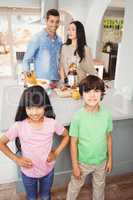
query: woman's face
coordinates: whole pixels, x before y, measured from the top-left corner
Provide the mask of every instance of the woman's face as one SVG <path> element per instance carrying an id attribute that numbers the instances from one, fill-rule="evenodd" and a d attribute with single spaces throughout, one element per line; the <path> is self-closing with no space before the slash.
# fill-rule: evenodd
<path id="1" fill-rule="evenodd" d="M 69 25 L 68 30 L 68 38 L 72 40 L 73 40 L 77 39 L 76 28 L 75 23 L 74 25 L 73 23 Z"/>
<path id="2" fill-rule="evenodd" d="M 39 121 L 41 118 L 42 120 L 42 118 L 44 115 L 44 107 L 38 107 L 32 106 L 34 107 L 26 107 L 26 112 L 29 118 L 33 121 Z"/>

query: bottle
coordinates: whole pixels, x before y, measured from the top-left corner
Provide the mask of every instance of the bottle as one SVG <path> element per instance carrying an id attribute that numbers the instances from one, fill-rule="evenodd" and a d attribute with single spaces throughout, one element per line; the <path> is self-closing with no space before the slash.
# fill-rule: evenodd
<path id="1" fill-rule="evenodd" d="M 22 61 L 18 61 L 17 66 L 17 72 L 16 70 L 17 76 L 17 81 L 18 85 L 24 85 L 24 76 L 22 64 Z"/>
<path id="2" fill-rule="evenodd" d="M 30 71 L 34 71 L 35 69 L 34 64 L 34 60 L 32 60 L 30 64 Z"/>
<path id="3" fill-rule="evenodd" d="M 76 66 L 75 65 L 77 64 L 73 63 L 69 66 L 69 71 L 67 77 L 68 81 L 68 85 L 73 88 L 74 86 L 76 89 L 77 83 L 77 73 Z"/>

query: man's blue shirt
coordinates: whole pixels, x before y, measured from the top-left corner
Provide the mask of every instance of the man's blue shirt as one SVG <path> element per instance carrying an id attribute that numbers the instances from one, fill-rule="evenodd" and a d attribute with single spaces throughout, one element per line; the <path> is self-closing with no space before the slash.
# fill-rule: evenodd
<path id="1" fill-rule="evenodd" d="M 45 30 L 42 30 L 42 31 L 35 35 L 28 45 L 27 51 L 25 54 L 23 61 L 23 70 L 25 71 L 29 71 L 30 69 L 30 64 L 32 61 L 33 60 L 34 62 L 35 70 L 37 78 L 41 78 L 51 80 L 59 80 L 59 75 L 58 71 L 60 54 L 60 50 L 62 43 L 61 39 L 60 37 L 56 35 L 55 38 L 51 38 Z"/>

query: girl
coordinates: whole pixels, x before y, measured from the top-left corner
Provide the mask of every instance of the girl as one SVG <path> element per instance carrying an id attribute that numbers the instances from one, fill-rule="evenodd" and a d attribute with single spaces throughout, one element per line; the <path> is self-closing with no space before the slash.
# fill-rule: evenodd
<path id="1" fill-rule="evenodd" d="M 39 193 L 41 200 L 51 200 L 51 189 L 53 181 L 55 160 L 67 144 L 69 140 L 69 137 L 66 129 L 59 123 L 54 119 L 55 116 L 48 96 L 44 89 L 40 86 L 32 86 L 25 90 L 22 95 L 19 104 L 15 119 L 16 122 L 9 129 L 0 139 L 0 150 L 7 156 L 18 164 L 21 168 L 22 178 L 27 195 L 27 200 L 36 200 L 38 192 L 38 182 L 39 184 Z M 6 144 L 11 140 L 17 139 L 15 138 L 19 138 L 21 146 L 22 155 L 20 157 L 12 152 Z M 53 137 L 55 132 L 59 135 L 64 136 L 59 146 L 54 150 L 52 149 Z M 18 144 L 18 139 L 16 143 Z M 19 145 L 16 146 L 20 148 Z"/>
<path id="2" fill-rule="evenodd" d="M 77 64 L 77 68 L 78 78 L 79 81 L 86 77 L 87 74 L 96 74 L 96 71 L 95 71 L 91 53 L 90 48 L 87 46 L 85 32 L 84 27 L 82 23 L 78 21 L 72 21 L 69 26 L 68 31 L 68 38 L 65 44 L 62 46 L 60 64 L 60 76 L 62 81 L 65 79 L 68 73 L 70 64 L 72 63 L 76 63 Z"/>

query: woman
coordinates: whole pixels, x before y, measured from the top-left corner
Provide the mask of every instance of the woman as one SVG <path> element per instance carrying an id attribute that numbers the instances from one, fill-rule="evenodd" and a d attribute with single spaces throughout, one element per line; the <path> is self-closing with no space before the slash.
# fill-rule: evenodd
<path id="1" fill-rule="evenodd" d="M 62 46 L 60 64 L 60 75 L 62 82 L 66 78 L 69 70 L 69 65 L 70 67 L 72 63 L 75 63 L 77 66 L 78 81 L 80 81 L 84 78 L 89 74 L 96 74 L 96 70 L 95 70 L 90 48 L 87 46 L 86 41 L 85 32 L 84 27 L 82 23 L 78 21 L 72 21 L 69 26 L 68 31 L 68 38 L 65 44 Z"/>

